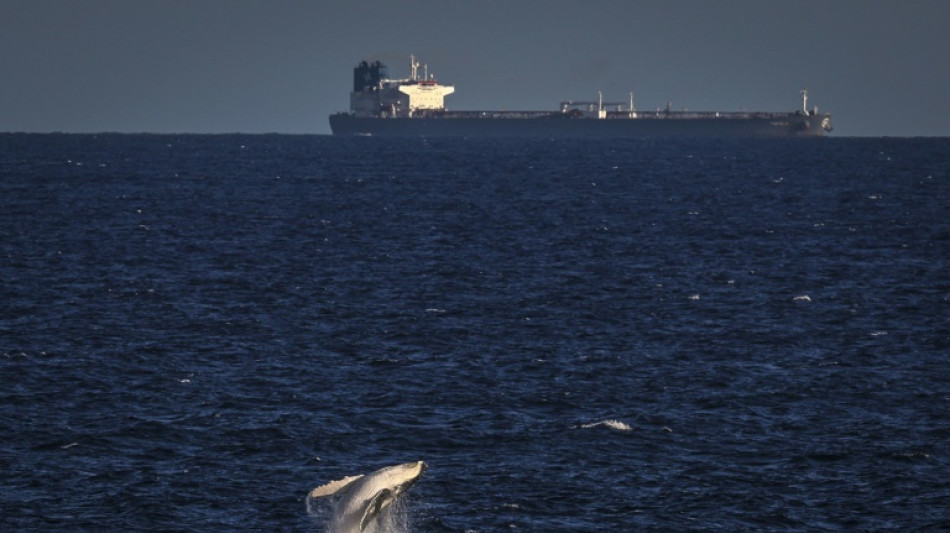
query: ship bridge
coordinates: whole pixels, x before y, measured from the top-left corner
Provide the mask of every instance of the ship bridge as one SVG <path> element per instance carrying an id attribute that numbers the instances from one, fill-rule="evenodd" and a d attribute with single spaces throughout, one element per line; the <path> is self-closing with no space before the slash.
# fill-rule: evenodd
<path id="1" fill-rule="evenodd" d="M 378 70 L 369 76 L 361 76 L 355 72 L 355 78 L 372 80 L 372 84 L 355 85 L 351 97 L 351 113 L 357 116 L 368 117 L 410 117 L 418 111 L 445 111 L 444 98 L 455 90 L 453 85 L 442 85 L 437 82 L 434 76 L 429 74 L 427 66 L 423 66 L 423 75 L 419 76 L 419 65 L 414 56 L 410 56 L 410 77 L 405 79 L 391 79 L 384 77 L 385 66 L 376 61 L 372 66 L 378 66 Z M 365 68 L 362 63 L 356 70 Z"/>

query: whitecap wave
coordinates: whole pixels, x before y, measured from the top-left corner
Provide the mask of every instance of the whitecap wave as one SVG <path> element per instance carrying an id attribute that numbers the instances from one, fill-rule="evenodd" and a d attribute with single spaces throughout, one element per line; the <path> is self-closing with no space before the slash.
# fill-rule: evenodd
<path id="1" fill-rule="evenodd" d="M 607 419 L 602 421 L 580 425 L 579 427 L 583 429 L 588 429 L 602 426 L 614 430 L 626 432 L 632 431 L 633 428 L 629 425 L 619 420 L 613 419 Z"/>

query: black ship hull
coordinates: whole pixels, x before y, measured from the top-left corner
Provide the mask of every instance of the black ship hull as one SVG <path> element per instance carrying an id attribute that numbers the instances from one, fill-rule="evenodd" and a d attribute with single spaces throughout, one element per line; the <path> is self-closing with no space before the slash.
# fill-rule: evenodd
<path id="1" fill-rule="evenodd" d="M 599 118 L 580 117 L 562 113 L 516 112 L 498 113 L 462 112 L 446 113 L 417 117 L 359 117 L 349 113 L 338 113 L 330 116 L 331 129 L 334 135 L 404 137 L 496 137 L 551 138 L 721 138 L 821 136 L 830 129 L 830 115 L 795 113 L 741 113 L 729 114 L 673 112 L 641 115 L 636 118 L 626 116 Z"/>

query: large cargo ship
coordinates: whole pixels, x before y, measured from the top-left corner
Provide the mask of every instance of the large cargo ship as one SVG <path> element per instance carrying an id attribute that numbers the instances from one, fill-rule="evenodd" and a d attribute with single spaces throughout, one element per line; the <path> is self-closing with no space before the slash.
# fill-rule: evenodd
<path id="1" fill-rule="evenodd" d="M 807 90 L 801 90 L 801 109 L 787 112 L 734 112 L 673 110 L 669 102 L 664 109 L 645 111 L 635 109 L 632 92 L 627 102 L 605 102 L 599 93 L 597 101 L 564 101 L 556 111 L 457 111 L 445 109 L 444 97 L 454 92 L 454 85 L 438 83 L 425 66 L 421 77 L 417 60 L 410 55 L 410 76 L 403 79 L 390 79 L 385 65 L 380 62 L 362 62 L 354 69 L 353 90 L 350 95 L 350 110 L 329 116 L 332 134 L 341 135 L 447 137 L 635 138 L 692 137 L 708 138 L 819 136 L 831 130 L 831 114 L 819 114 L 817 107 L 809 110 Z"/>

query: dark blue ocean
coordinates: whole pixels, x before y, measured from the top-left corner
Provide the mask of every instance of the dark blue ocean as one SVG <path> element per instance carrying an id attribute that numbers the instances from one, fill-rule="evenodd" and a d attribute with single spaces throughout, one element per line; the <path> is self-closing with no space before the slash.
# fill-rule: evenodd
<path id="1" fill-rule="evenodd" d="M 306 508 L 306 493 L 327 481 L 421 458 L 430 466 L 399 507 L 411 532 L 780 531 L 947 531 L 950 527 L 950 139 L 811 139 L 712 141 L 399 140 L 269 135 L 1 135 L 0 148 L 0 531 L 325 531 L 328 510 Z"/>

